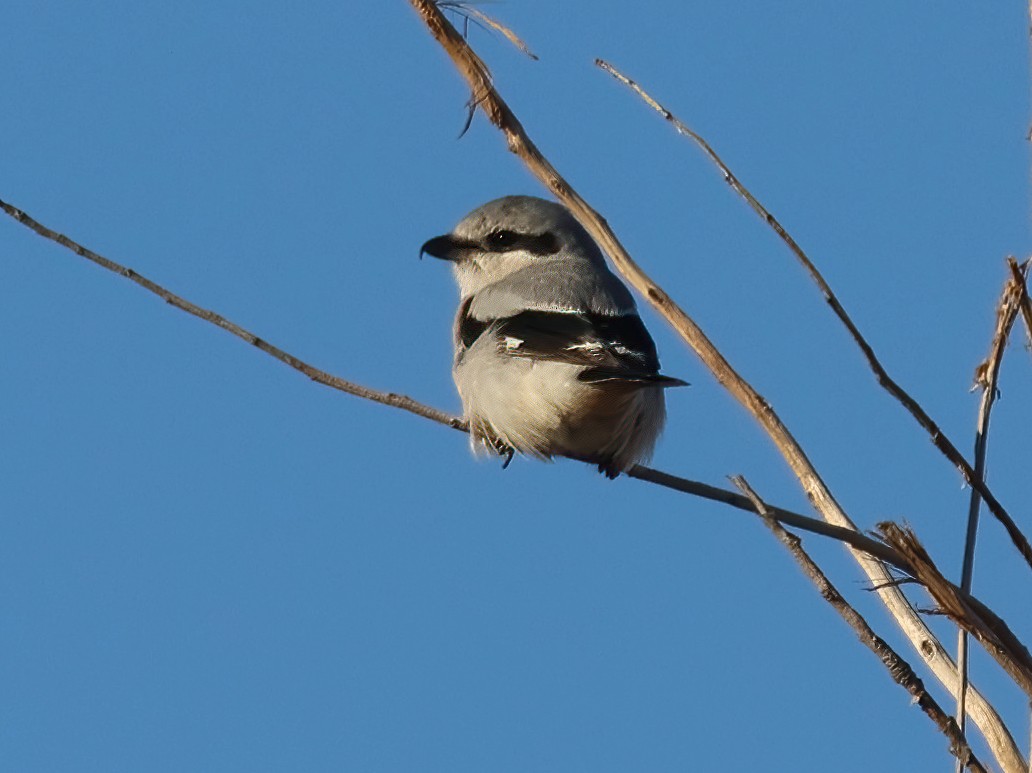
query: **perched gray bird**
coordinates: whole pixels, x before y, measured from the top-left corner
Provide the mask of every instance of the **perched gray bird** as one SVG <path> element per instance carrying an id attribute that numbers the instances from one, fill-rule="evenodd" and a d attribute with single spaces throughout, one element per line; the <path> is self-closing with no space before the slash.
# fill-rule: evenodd
<path id="1" fill-rule="evenodd" d="M 569 211 L 558 204 L 530 196 L 509 196 L 488 203 L 467 215 L 450 234 L 427 240 L 420 252 L 452 262 L 461 298 L 454 329 L 455 352 L 453 376 L 464 405 L 474 451 L 492 450 L 511 459 L 514 451 L 541 459 L 570 454 L 596 461 L 609 478 L 650 457 L 665 420 L 664 388 L 686 383 L 660 374 L 656 347 L 640 318 L 629 290 L 608 268 L 598 247 Z"/>

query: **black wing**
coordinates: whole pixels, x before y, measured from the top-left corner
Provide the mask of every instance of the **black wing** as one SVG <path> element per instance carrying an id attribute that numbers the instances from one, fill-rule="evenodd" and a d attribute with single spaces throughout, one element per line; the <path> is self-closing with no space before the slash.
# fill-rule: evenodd
<path id="1" fill-rule="evenodd" d="M 563 362 L 587 366 L 578 376 L 581 381 L 596 382 L 619 380 L 670 386 L 685 385 L 683 381 L 660 375 L 658 358 L 654 342 L 638 316 L 634 314 L 616 316 L 592 314 L 539 311 L 526 311 L 516 315 L 487 322 L 470 317 L 467 308 L 459 327 L 459 339 L 466 348 L 484 334 L 493 335 L 501 352 L 511 356 Z"/>

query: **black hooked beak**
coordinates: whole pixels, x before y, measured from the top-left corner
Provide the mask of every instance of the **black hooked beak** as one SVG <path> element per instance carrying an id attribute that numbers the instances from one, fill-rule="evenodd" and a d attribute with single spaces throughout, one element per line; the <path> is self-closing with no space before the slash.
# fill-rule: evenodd
<path id="1" fill-rule="evenodd" d="M 468 256 L 472 248 L 478 246 L 473 243 L 462 240 L 450 234 L 432 238 L 424 243 L 420 249 L 420 259 L 424 253 L 437 258 L 454 262 L 462 260 Z"/>

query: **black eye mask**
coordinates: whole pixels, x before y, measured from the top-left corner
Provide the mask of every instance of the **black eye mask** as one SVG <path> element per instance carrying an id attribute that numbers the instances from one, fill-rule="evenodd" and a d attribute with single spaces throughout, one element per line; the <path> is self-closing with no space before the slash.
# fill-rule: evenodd
<path id="1" fill-rule="evenodd" d="M 519 250 L 523 250 L 535 255 L 548 255 L 557 253 L 559 249 L 559 242 L 552 233 L 548 232 L 537 234 L 522 234 L 512 230 L 495 230 L 485 238 L 483 245 L 486 250 L 493 252 L 507 252 Z"/>

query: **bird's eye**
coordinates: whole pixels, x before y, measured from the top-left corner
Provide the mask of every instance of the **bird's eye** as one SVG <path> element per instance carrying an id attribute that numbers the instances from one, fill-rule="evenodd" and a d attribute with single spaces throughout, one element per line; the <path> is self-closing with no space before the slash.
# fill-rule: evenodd
<path id="1" fill-rule="evenodd" d="M 505 249 L 510 248 L 517 244 L 520 236 L 516 233 L 508 230 L 497 230 L 488 235 L 487 240 L 488 246 L 495 249 Z"/>

